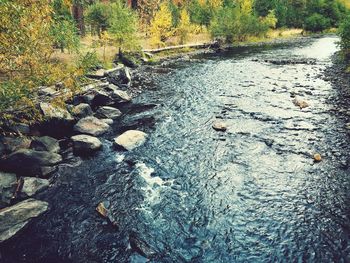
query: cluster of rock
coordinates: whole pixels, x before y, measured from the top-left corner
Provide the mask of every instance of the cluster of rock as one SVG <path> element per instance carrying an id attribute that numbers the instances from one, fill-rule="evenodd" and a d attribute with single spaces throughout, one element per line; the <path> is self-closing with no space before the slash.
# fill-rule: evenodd
<path id="1" fill-rule="evenodd" d="M 111 126 L 122 116 L 122 112 L 117 107 L 122 104 L 131 102 L 131 97 L 125 90 L 130 87 L 131 79 L 129 69 L 125 66 L 106 71 L 101 69 L 89 76 L 96 81 L 82 88 L 82 92 L 68 103 L 65 109 L 48 102 L 41 102 L 39 106 L 45 120 L 42 124 L 31 125 L 19 124 L 12 128 L 16 135 L 0 137 L 0 242 L 6 240 L 14 235 L 34 218 L 44 213 L 49 207 L 47 202 L 36 200 L 32 198 L 38 193 L 49 187 L 50 183 L 50 177 L 56 170 L 57 166 L 64 161 L 62 145 L 62 141 L 68 141 L 68 145 L 72 145 L 73 153 L 77 155 L 87 155 L 102 149 L 103 145 L 99 137 L 112 130 Z M 147 135 L 141 131 L 129 130 L 114 139 L 114 145 L 125 150 L 132 150 L 145 142 Z M 41 89 L 41 94 L 50 100 L 57 92 L 50 87 Z"/>

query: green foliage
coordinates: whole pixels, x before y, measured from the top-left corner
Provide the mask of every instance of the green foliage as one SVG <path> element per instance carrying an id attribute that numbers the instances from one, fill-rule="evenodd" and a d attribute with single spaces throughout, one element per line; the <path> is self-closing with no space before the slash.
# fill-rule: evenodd
<path id="1" fill-rule="evenodd" d="M 107 5 L 106 3 L 96 2 L 87 8 L 86 15 L 86 19 L 87 23 L 91 26 L 93 32 L 96 32 L 100 37 L 102 31 L 106 31 L 110 24 L 109 23 L 112 13 L 111 6 Z"/>
<path id="2" fill-rule="evenodd" d="M 266 33 L 269 27 L 266 23 L 261 22 L 257 17 L 252 14 L 247 13 L 242 11 L 239 6 L 233 7 L 225 7 L 221 8 L 211 23 L 210 30 L 212 37 L 217 38 L 225 38 L 226 42 L 242 41 L 246 40 L 250 36 L 260 36 Z"/>
<path id="3" fill-rule="evenodd" d="M 136 37 L 137 29 L 137 16 L 128 8 L 120 1 L 116 1 L 118 2 L 111 4 L 111 15 L 108 22 L 110 26 L 108 30 L 109 34 L 115 41 L 120 48 L 134 49 L 138 46 L 137 35 Z"/>
<path id="4" fill-rule="evenodd" d="M 198 0 L 195 0 L 190 2 L 189 7 L 188 7 L 192 23 L 198 24 L 201 25 L 209 26 L 211 21 L 213 17 L 213 14 L 208 5 L 201 5 Z"/>
<path id="5" fill-rule="evenodd" d="M 350 15 L 344 19 L 339 28 L 339 34 L 341 38 L 340 45 L 346 58 L 350 59 Z"/>
<path id="6" fill-rule="evenodd" d="M 315 32 L 321 32 L 326 29 L 330 27 L 331 24 L 329 19 L 325 18 L 323 15 L 316 13 L 314 13 L 314 14 L 308 17 L 305 21 L 304 29 L 308 31 Z"/>
<path id="7" fill-rule="evenodd" d="M 54 0 L 52 3 L 53 15 L 52 13 L 53 22 L 51 28 L 50 33 L 54 41 L 54 45 L 58 48 L 63 52 L 65 48 L 70 51 L 78 49 L 80 42 L 76 25 L 71 15 L 69 7 L 63 0 Z"/>
<path id="8" fill-rule="evenodd" d="M 275 12 L 275 10 L 270 10 L 267 16 L 262 19 L 262 22 L 267 26 L 270 28 L 276 28 L 278 20 L 276 17 Z"/>

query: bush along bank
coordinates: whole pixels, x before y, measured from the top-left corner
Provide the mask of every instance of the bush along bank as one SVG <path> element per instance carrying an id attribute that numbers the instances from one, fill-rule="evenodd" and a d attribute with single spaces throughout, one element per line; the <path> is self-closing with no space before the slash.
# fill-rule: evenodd
<path id="1" fill-rule="evenodd" d="M 41 87 L 40 92 L 41 96 L 37 108 L 43 116 L 42 120 L 31 125 L 20 123 L 5 128 L 6 131 L 0 138 L 0 243 L 9 239 L 15 235 L 35 218 L 46 212 L 50 205 L 46 202 L 34 199 L 36 194 L 48 188 L 54 181 L 54 175 L 60 165 L 79 156 L 90 156 L 103 148 L 101 136 L 113 133 L 113 123 L 117 124 L 124 114 L 120 109 L 132 103 L 133 92 L 130 88 L 132 80 L 130 68 L 120 65 L 107 71 L 102 69 L 95 71 L 88 76 L 92 83 L 81 87 L 81 92 L 68 101 L 64 106 L 52 103 L 59 92 L 59 87 Z M 146 140 L 147 136 L 144 132 L 130 128 L 114 138 L 112 143 L 116 150 L 131 150 L 142 145 Z"/>

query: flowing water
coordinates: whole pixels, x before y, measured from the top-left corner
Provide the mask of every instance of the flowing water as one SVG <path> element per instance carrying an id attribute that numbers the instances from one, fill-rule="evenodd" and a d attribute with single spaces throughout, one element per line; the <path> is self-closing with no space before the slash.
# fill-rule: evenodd
<path id="1" fill-rule="evenodd" d="M 130 153 L 118 153 L 109 148 L 106 139 L 104 152 L 75 168 L 65 167 L 60 170 L 56 185 L 48 192 L 41 195 L 51 203 L 51 211 L 32 225 L 22 236 L 7 245 L 4 258 L 20 261 L 63 262 L 146 262 L 146 257 L 152 258 L 151 262 L 350 262 L 350 184 L 348 135 L 345 127 L 346 119 L 335 114 L 337 90 L 321 78 L 323 71 L 332 64 L 331 57 L 337 50 L 337 37 L 328 36 L 281 47 L 244 48 L 217 55 L 198 56 L 194 59 L 159 66 L 147 90 L 136 98 L 135 102 L 159 105 L 146 112 L 133 112 L 129 120 L 147 115 L 155 125 L 142 127 L 149 135 L 147 144 Z M 119 226 L 115 228 L 93 210 L 97 203 L 104 200 L 108 203 L 112 220 Z M 211 127 L 214 120 L 223 120 L 228 126 L 228 132 L 217 132 Z M 295 96 L 308 102 L 309 108 L 300 109 L 292 103 Z M 317 153 L 321 154 L 323 162 L 315 163 L 312 156 Z"/>

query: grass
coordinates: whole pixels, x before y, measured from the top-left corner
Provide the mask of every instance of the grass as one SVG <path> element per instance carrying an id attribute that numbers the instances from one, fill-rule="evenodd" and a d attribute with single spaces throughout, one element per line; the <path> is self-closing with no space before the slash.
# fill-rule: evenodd
<path id="1" fill-rule="evenodd" d="M 81 45 L 80 52 L 84 54 L 88 52 L 96 52 L 97 56 L 106 69 L 113 67 L 113 61 L 118 51 L 118 47 L 113 45 L 100 46 L 101 45 L 97 36 L 87 36 L 81 39 Z M 293 37 L 294 36 L 301 35 L 303 31 L 302 29 L 278 29 L 269 31 L 265 37 L 250 37 L 242 44 L 269 41 L 272 39 Z M 188 40 L 185 44 L 201 44 L 208 43 L 212 41 L 209 33 L 205 30 L 200 30 L 199 33 L 189 35 Z M 74 64 L 76 60 L 76 56 L 73 54 L 66 51 L 63 54 L 60 50 L 56 50 L 53 55 L 53 59 L 57 60 L 68 65 Z M 159 53 L 155 56 L 155 60 L 160 58 L 173 56 L 184 53 L 192 52 L 194 50 L 190 48 L 183 48 Z M 140 44 L 143 49 L 152 49 L 151 40 L 149 37 L 144 34 L 139 34 Z M 170 46 L 179 45 L 179 38 L 175 36 L 168 39 L 164 46 Z"/>

